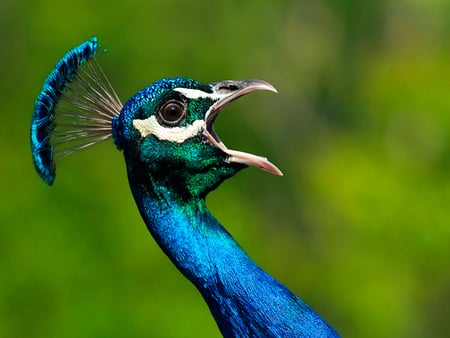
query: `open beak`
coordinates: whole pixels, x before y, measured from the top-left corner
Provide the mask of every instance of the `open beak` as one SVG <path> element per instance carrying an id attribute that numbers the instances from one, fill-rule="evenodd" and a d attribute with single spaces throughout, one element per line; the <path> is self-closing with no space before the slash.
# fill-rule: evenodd
<path id="1" fill-rule="evenodd" d="M 233 101 L 251 92 L 261 90 L 267 90 L 277 93 L 276 89 L 270 84 L 261 80 L 247 80 L 243 81 L 224 81 L 209 84 L 213 91 L 213 96 L 218 99 L 211 107 L 205 116 L 206 127 L 202 133 L 210 143 L 228 155 L 227 162 L 234 163 L 240 163 L 259 168 L 267 172 L 277 175 L 282 176 L 282 172 L 273 164 L 267 160 L 267 158 L 236 150 L 228 149 L 215 132 L 214 129 L 214 121 L 220 112 Z"/>

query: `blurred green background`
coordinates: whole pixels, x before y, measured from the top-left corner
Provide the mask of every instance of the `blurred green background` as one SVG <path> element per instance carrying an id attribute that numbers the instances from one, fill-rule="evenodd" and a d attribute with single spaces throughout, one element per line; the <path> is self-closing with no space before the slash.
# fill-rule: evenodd
<path id="1" fill-rule="evenodd" d="M 2 124 L 0 136 L 1 165 L 0 242 L 0 338 L 68 337 L 219 337 L 219 331 L 197 291 L 175 270 L 151 238 L 139 216 L 128 187 L 122 156 L 109 141 L 59 162 L 55 186 L 48 188 L 34 172 L 29 147 L 29 125 L 35 97 L 51 68 L 67 50 L 96 34 L 108 53 L 100 60 L 123 101 L 146 85 L 162 77 L 187 76 L 206 82 L 228 79 L 262 78 L 274 84 L 280 94 L 256 93 L 236 103 L 221 115 L 217 124 L 218 133 L 229 147 L 266 155 L 284 171 L 282 179 L 251 168 L 225 183 L 207 199 L 211 210 L 260 265 L 291 288 L 330 322 L 345 337 L 448 337 L 450 330 L 450 2 L 445 0 L 245 1 L 117 1 L 81 0 L 75 2 L 0 0 L 0 107 Z"/>

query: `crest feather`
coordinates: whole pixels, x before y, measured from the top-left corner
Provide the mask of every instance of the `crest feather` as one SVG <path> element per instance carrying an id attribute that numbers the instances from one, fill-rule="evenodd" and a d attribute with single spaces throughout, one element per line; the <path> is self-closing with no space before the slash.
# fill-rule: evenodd
<path id="1" fill-rule="evenodd" d="M 118 116 L 123 107 L 111 84 L 96 58 L 99 47 L 96 36 L 89 40 L 67 52 L 59 61 L 44 82 L 43 86 L 36 100 L 31 125 L 31 145 L 34 164 L 39 175 L 49 186 L 54 182 L 56 161 L 79 150 L 112 137 L 111 123 L 114 116 Z"/>

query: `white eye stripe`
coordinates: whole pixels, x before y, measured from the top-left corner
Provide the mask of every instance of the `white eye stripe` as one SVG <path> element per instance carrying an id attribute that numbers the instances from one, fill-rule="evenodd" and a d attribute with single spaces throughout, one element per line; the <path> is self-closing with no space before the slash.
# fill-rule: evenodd
<path id="1" fill-rule="evenodd" d="M 174 88 L 173 90 L 180 93 L 181 94 L 188 99 L 193 99 L 208 98 L 214 101 L 225 97 L 229 95 L 229 93 L 218 93 L 214 91 L 213 93 L 208 93 L 201 90 L 196 89 L 192 89 L 179 87 L 180 88 Z"/>
<path id="2" fill-rule="evenodd" d="M 191 89 L 185 88 L 179 87 L 181 88 L 174 88 L 173 90 L 180 93 L 185 97 L 189 99 L 193 99 L 206 98 L 210 96 L 211 95 L 203 91 L 196 89 Z"/>
<path id="3" fill-rule="evenodd" d="M 205 126 L 205 122 L 202 120 L 196 120 L 193 124 L 187 125 L 184 127 L 170 127 L 172 128 L 161 126 L 159 123 L 154 115 L 148 118 L 143 120 L 137 119 L 133 120 L 133 125 L 140 133 L 143 138 L 153 134 L 156 137 L 160 140 L 169 141 L 171 142 L 182 143 L 188 139 L 196 136 L 203 130 Z"/>

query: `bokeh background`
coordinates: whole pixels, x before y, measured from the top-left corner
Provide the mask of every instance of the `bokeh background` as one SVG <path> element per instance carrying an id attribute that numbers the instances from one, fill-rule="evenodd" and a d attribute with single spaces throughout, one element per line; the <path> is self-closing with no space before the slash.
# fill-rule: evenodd
<path id="1" fill-rule="evenodd" d="M 284 171 L 285 177 L 275 177 L 251 168 L 225 183 L 207 199 L 211 210 L 259 264 L 301 296 L 345 337 L 448 337 L 450 330 L 450 2 L 445 0 L 396 0 L 194 1 L 80 0 L 75 2 L 51 1 L 0 0 L 0 109 L 1 115 L 0 152 L 0 337 L 11 338 L 68 337 L 220 337 L 219 331 L 197 291 L 179 274 L 155 244 L 139 216 L 128 187 L 122 156 L 109 141 L 59 162 L 55 185 L 50 189 L 34 174 L 29 147 L 29 126 L 34 100 L 44 79 L 60 57 L 71 48 L 96 34 L 108 53 L 100 60 L 123 101 L 146 85 L 162 77 L 187 76 L 206 82 L 227 79 L 263 78 L 276 86 L 280 94 L 256 93 L 230 106 L 217 121 L 218 132 L 228 146 L 267 156 Z"/>

